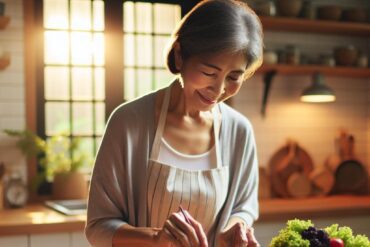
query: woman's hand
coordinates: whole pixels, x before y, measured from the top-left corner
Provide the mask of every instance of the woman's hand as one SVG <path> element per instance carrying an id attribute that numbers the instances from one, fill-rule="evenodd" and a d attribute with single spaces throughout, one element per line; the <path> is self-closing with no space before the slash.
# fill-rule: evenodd
<path id="1" fill-rule="evenodd" d="M 242 223 L 239 222 L 235 224 L 232 227 L 225 231 L 219 234 L 218 239 L 219 243 L 219 247 L 260 247 L 259 243 L 257 241 L 254 235 L 254 229 L 251 227 L 247 227 L 245 228 Z"/>
<path id="2" fill-rule="evenodd" d="M 155 242 L 157 246 L 171 246 L 172 243 L 173 246 L 186 247 L 208 247 L 207 237 L 200 223 L 193 219 L 191 215 L 187 211 L 183 211 L 186 215 L 190 222 L 190 224 L 186 222 L 185 218 L 181 212 L 174 213 L 169 217 L 161 231 L 160 230 L 156 236 Z"/>

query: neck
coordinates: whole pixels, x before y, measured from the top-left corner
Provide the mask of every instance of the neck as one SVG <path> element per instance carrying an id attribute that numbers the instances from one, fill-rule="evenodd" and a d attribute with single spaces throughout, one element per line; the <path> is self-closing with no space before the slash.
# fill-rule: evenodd
<path id="1" fill-rule="evenodd" d="M 182 83 L 179 80 L 173 84 L 171 88 L 171 97 L 169 105 L 169 111 L 175 113 L 184 117 L 197 118 L 201 117 L 203 116 L 205 112 L 200 111 L 194 107 L 194 106 L 190 100 L 186 98 L 184 91 L 184 88 Z"/>

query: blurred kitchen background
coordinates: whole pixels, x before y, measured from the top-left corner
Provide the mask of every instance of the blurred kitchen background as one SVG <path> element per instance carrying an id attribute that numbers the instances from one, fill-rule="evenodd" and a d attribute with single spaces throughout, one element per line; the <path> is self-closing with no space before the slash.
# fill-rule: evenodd
<path id="1" fill-rule="evenodd" d="M 257 144 L 260 169 L 261 218 L 256 224 L 256 233 L 264 247 L 290 217 L 310 218 L 322 225 L 333 223 L 348 224 L 358 233 L 370 235 L 369 167 L 370 163 L 370 70 L 368 64 L 370 37 L 370 2 L 366 0 L 246 0 L 259 15 L 264 26 L 265 46 L 264 66 L 245 82 L 239 93 L 228 103 L 247 117 L 253 125 Z M 120 104 L 168 84 L 173 77 L 165 68 L 163 54 L 172 31 L 180 19 L 198 1 L 112 1 L 90 0 L 0 0 L 0 162 L 4 168 L 0 175 L 3 193 L 0 197 L 4 210 L 0 215 L 12 215 L 12 205 L 26 211 L 27 205 L 42 204 L 47 200 L 84 198 L 84 194 L 58 197 L 53 196 L 53 170 L 34 189 L 34 180 L 46 169 L 34 156 L 42 157 L 42 151 L 27 159 L 17 143 L 26 128 L 49 143 L 53 136 L 64 138 L 67 146 L 77 137 L 80 143 L 76 149 L 67 148 L 67 155 L 83 154 L 84 160 L 78 164 L 78 169 L 87 183 L 106 120 L 113 109 Z M 7 246 L 43 246 L 43 228 L 15 228 L 10 232 L 8 222 L 2 222 L 0 216 L 0 243 L 13 243 Z M 72 218 L 67 227 L 47 231 L 45 238 L 56 243 L 70 242 L 59 246 L 86 246 L 82 232 L 83 218 Z M 27 185 L 27 200 L 21 205 L 13 205 L 6 195 L 11 179 Z M 301 97 L 313 84 L 317 94 L 328 94 L 332 102 L 302 102 Z M 11 130 L 19 137 L 8 134 L 3 130 Z"/>

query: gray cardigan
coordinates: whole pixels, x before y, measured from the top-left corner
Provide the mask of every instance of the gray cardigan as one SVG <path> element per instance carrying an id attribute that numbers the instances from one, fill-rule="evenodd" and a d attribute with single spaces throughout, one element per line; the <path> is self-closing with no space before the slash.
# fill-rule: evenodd
<path id="1" fill-rule="evenodd" d="M 87 221 L 85 231 L 88 241 L 94 246 L 112 246 L 112 238 L 116 229 L 127 223 L 133 226 L 147 227 L 146 175 L 148 161 L 155 134 L 155 91 L 136 100 L 120 105 L 110 117 L 96 159 L 91 180 L 88 205 Z M 224 103 L 219 103 L 222 116 L 220 135 L 220 144 L 222 165 L 229 167 L 230 181 L 226 201 L 218 216 L 217 220 L 208 235 L 209 246 L 217 246 L 215 237 L 226 225 L 231 216 L 238 216 L 251 226 L 258 217 L 258 169 L 257 154 L 252 127 L 249 121 L 242 115 Z"/>

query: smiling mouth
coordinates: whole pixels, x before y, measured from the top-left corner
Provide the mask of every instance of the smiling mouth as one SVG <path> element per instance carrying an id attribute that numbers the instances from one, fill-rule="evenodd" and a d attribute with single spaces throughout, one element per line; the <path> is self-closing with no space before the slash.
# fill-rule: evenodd
<path id="1" fill-rule="evenodd" d="M 217 99 L 215 100 L 210 99 L 201 94 L 198 90 L 197 92 L 203 102 L 209 105 L 211 105 L 217 103 Z"/>

